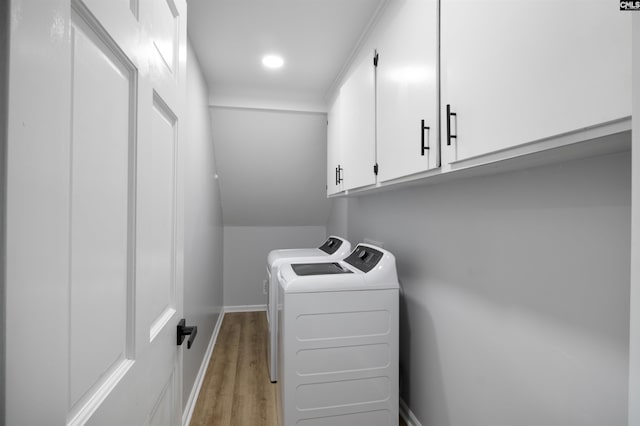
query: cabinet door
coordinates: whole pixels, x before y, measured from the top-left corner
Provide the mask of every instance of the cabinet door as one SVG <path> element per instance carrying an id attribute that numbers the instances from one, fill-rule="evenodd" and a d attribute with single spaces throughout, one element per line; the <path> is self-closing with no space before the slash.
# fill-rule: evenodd
<path id="1" fill-rule="evenodd" d="M 619 12 L 617 3 L 607 0 L 483 0 L 441 0 L 442 110 L 442 141 L 447 163 L 627 117 L 631 115 L 631 28 L 630 13 Z M 450 121 L 452 134 L 458 135 L 447 148 L 447 103 L 456 115 Z"/>
<path id="2" fill-rule="evenodd" d="M 343 85 L 340 92 L 340 141 L 342 148 L 341 155 L 344 161 L 343 173 L 345 190 L 375 184 L 375 176 L 373 170 L 375 162 L 375 77 L 372 55 L 361 60 L 354 68 L 353 72 Z"/>
<path id="3" fill-rule="evenodd" d="M 377 158 L 379 165 L 379 180 L 384 181 L 420 172 L 438 166 L 437 73 L 437 1 L 421 0 L 397 0 L 390 2 L 379 25 L 380 29 L 378 47 L 379 58 L 377 69 Z"/>
<path id="4" fill-rule="evenodd" d="M 336 99 L 330 109 L 328 115 L 327 144 L 327 195 L 332 195 L 343 191 L 343 186 L 338 174 L 340 169 L 343 167 L 340 163 L 341 159 L 340 120 L 340 104 L 341 98 L 339 92 Z"/>

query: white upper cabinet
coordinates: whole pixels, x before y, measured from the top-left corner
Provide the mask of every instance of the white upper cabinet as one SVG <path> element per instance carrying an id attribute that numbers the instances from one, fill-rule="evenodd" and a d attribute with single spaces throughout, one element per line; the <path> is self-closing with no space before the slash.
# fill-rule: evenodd
<path id="1" fill-rule="evenodd" d="M 341 143 L 340 134 L 341 136 L 340 119 L 340 95 L 338 94 L 328 113 L 327 146 L 327 195 L 332 195 L 343 191 L 343 180 L 341 176 L 342 171 L 341 158 Z"/>
<path id="2" fill-rule="evenodd" d="M 347 190 L 375 184 L 375 175 L 373 169 L 375 161 L 375 78 L 372 52 L 372 56 L 363 57 L 355 66 L 351 74 L 340 89 L 340 115 L 339 122 L 341 150 L 340 154 L 344 164 L 339 174 L 343 179 L 344 190 Z"/>
<path id="3" fill-rule="evenodd" d="M 487 0 L 481 1 L 459 0 L 441 0 L 441 114 L 443 161 L 452 162 L 594 126 L 598 126 L 631 116 L 631 13 L 619 12 L 617 2 L 606 0 Z M 447 115 L 447 104 L 455 115 Z"/>
<path id="4" fill-rule="evenodd" d="M 544 151 L 546 159 L 552 162 L 556 153 L 550 149 L 572 144 L 571 155 L 580 155 L 594 145 L 578 143 L 629 130 L 631 111 L 631 13 L 619 10 L 617 3 L 603 0 L 388 0 L 360 51 L 359 60 L 352 67 L 340 91 L 339 126 L 340 163 L 328 167 L 328 183 L 335 182 L 337 166 L 343 182 L 336 192 L 402 182 Z M 617 149 L 608 137 L 599 149 Z M 377 66 L 372 65 L 374 48 L 378 54 Z"/>
<path id="5" fill-rule="evenodd" d="M 378 36 L 377 49 L 379 55 L 377 71 L 377 158 L 379 165 L 378 181 L 382 182 L 417 173 L 439 166 L 438 159 L 438 142 L 437 57 L 438 41 L 437 24 L 438 20 L 437 2 L 429 0 L 391 0 L 378 26 Z"/>

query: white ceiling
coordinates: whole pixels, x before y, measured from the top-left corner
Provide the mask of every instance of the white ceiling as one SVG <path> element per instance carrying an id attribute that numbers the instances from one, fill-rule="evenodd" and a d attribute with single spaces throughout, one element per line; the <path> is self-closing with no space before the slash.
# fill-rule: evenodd
<path id="1" fill-rule="evenodd" d="M 384 0 L 188 0 L 188 33 L 209 87 L 212 104 L 241 106 L 236 99 L 289 99 L 300 105 L 311 105 L 324 104 L 326 95 L 348 61 L 358 41 Z M 278 53 L 284 57 L 285 63 L 280 70 L 266 70 L 261 63 L 261 57 L 267 53 Z"/>

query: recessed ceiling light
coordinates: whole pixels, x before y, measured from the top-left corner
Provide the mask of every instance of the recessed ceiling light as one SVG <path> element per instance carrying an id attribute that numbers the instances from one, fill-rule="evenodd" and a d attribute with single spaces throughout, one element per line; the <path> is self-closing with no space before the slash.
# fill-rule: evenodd
<path id="1" fill-rule="evenodd" d="M 284 62 L 283 58 L 281 56 L 277 55 L 266 55 L 262 58 L 262 62 L 265 67 L 270 68 L 279 68 L 283 66 Z"/>

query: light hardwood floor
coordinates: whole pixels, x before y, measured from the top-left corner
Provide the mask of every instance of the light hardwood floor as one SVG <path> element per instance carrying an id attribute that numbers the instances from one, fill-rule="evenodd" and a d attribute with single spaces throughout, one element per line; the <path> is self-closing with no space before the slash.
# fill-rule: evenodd
<path id="1" fill-rule="evenodd" d="M 267 322 L 265 312 L 226 313 L 217 340 L 192 417 L 191 426 L 278 426 L 276 411 L 276 385 L 269 382 L 266 358 L 267 354 Z M 406 426 L 405 422 L 400 418 L 399 425 Z"/>

